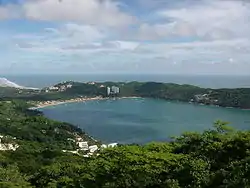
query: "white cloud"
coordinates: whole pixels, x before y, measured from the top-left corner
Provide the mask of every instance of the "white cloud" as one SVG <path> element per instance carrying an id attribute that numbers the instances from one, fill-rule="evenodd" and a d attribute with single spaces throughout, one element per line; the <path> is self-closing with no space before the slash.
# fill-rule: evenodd
<path id="1" fill-rule="evenodd" d="M 18 18 L 22 16 L 22 10 L 18 7 L 14 5 L 9 4 L 5 6 L 0 6 L 0 20 L 12 18 Z"/>
<path id="2" fill-rule="evenodd" d="M 136 49 L 139 45 L 140 44 L 136 42 L 126 41 L 110 41 L 112 42 L 108 42 L 114 45 L 116 49 L 117 48 L 123 50 L 132 50 L 132 51 Z"/>
<path id="3" fill-rule="evenodd" d="M 59 29 L 52 31 L 54 33 L 60 37 L 63 38 L 68 38 L 73 42 L 91 42 L 101 40 L 106 37 L 106 36 L 102 30 L 97 28 L 90 25 L 82 25 L 70 23 L 68 23 L 59 28 Z"/>
<path id="4" fill-rule="evenodd" d="M 247 36 L 250 31 L 250 19 L 249 21 L 250 13 L 250 4 L 243 4 L 243 2 L 239 0 L 240 1 L 201 1 L 201 3 L 177 9 L 173 9 L 161 11 L 158 13 L 165 18 L 173 21 L 180 25 L 180 29 L 174 30 L 176 33 L 181 35 L 186 30 L 194 30 L 197 34 L 198 37 L 215 40 L 220 39 L 229 39 L 233 37 L 240 37 Z"/>
<path id="5" fill-rule="evenodd" d="M 195 36 L 197 35 L 196 31 L 193 26 L 187 23 L 171 22 L 173 23 L 154 24 L 152 24 L 144 23 L 140 25 L 138 30 L 134 37 L 135 38 L 142 40 L 157 40 L 165 38 L 182 37 L 190 37 Z"/>
<path id="6" fill-rule="evenodd" d="M 194 1 L 190 0 L 188 1 L 182 1 L 163 7 L 152 15 L 160 20 L 160 22 L 147 23 L 147 20 L 139 26 L 138 30 L 130 35 L 134 38 L 142 40 L 160 40 L 166 38 L 191 37 L 203 40 L 226 40 L 234 38 L 238 38 L 249 37 L 250 29 L 250 3 L 244 3 L 240 0 L 236 1 L 225 0 L 221 1 L 217 0 L 208 0 Z M 153 4 L 160 5 L 150 0 L 145 0 L 149 5 Z M 159 4 L 164 3 L 162 0 Z"/>
<path id="7" fill-rule="evenodd" d="M 238 1 L 196 1 L 196 3 L 189 6 L 185 2 L 185 9 L 179 5 L 174 7 L 163 7 L 162 11 L 151 12 L 153 16 L 157 15 L 159 20 L 152 22 L 145 20 L 137 28 L 133 27 L 120 28 L 120 26 L 125 26 L 133 22 L 130 16 L 122 12 L 117 4 L 110 0 L 62 0 L 60 4 L 57 0 L 39 0 L 35 1 L 28 1 L 18 9 L 17 14 L 11 14 L 4 8 L 0 8 L 0 17 L 4 18 L 22 15 L 29 19 L 54 21 L 57 20 L 62 20 L 67 22 L 60 22 L 55 27 L 45 28 L 43 32 L 33 33 L 20 33 L 12 38 L 13 49 L 10 50 L 14 55 L 8 57 L 11 61 L 18 62 L 28 62 L 38 69 L 45 64 L 53 71 L 50 67 L 60 63 L 61 70 L 69 68 L 73 71 L 81 70 L 104 71 L 135 71 L 148 72 L 153 71 L 157 72 L 190 73 L 242 73 L 249 74 L 250 64 L 248 61 L 250 58 L 250 21 L 246 19 L 250 16 L 250 8 L 248 4 L 243 5 Z M 185 37 L 192 38 L 192 42 L 183 42 Z M 160 5 L 165 4 L 164 1 L 160 1 Z M 147 0 L 147 2 L 153 3 L 153 0 Z M 1 41 L 8 42 L 7 37 L 3 36 L 7 39 Z M 153 40 L 148 43 L 144 40 Z M 13 9 L 13 6 L 7 9 Z M 4 43 L 4 47 L 8 46 Z M 44 66 L 44 70 L 48 67 Z"/>
<path id="8" fill-rule="evenodd" d="M 111 40 L 109 37 L 109 32 L 105 29 L 100 28 L 89 25 L 76 24 L 72 23 L 64 24 L 57 28 L 45 28 L 43 33 L 27 35 L 23 34 L 18 35 L 13 37 L 13 43 L 17 48 L 28 51 L 52 52 L 52 51 L 56 52 L 75 53 L 85 53 L 106 52 L 133 51 L 139 46 L 138 42 L 125 41 L 119 40 Z"/>
<path id="9" fill-rule="evenodd" d="M 80 22 L 86 24 L 91 24 L 103 26 L 119 27 L 128 25 L 134 22 L 135 19 L 131 16 L 121 11 L 118 4 L 111 0 L 101 0 L 103 1 L 95 0 L 40 0 L 36 1 L 27 1 L 20 5 L 5 6 L 0 8 L 0 18 L 3 19 L 17 17 L 24 17 L 28 19 L 36 20 L 55 21 L 73 21 Z"/>

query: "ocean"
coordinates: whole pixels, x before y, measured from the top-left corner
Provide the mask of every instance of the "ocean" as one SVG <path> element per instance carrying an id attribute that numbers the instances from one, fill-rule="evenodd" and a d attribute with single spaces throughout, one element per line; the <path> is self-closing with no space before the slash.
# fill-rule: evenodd
<path id="1" fill-rule="evenodd" d="M 80 127 L 90 135 L 99 140 L 105 143 L 117 142 L 124 144 L 130 144 L 132 143 L 143 144 L 154 141 L 168 141 L 173 136 L 180 136 L 183 132 L 190 131 L 196 131 L 200 132 L 212 128 L 213 124 L 216 120 L 228 121 L 232 127 L 242 130 L 250 130 L 250 110 L 245 110 L 233 109 L 209 106 L 196 105 L 187 103 L 173 102 L 169 102 L 165 100 L 149 99 L 118 99 L 116 100 L 99 100 L 76 103 L 71 103 L 48 107 L 41 109 L 47 117 L 57 120 L 68 122 Z"/>
<path id="2" fill-rule="evenodd" d="M 170 83 L 185 84 L 189 84 L 207 88 L 233 88 L 246 87 L 250 87 L 250 75 L 246 76 L 222 76 L 190 75 L 173 75 L 151 74 L 91 74 L 73 75 L 66 74 L 62 75 L 0 75 L 0 77 L 5 77 L 11 81 L 23 86 L 40 88 L 53 85 L 60 82 L 70 80 L 83 82 L 92 81 L 124 81 L 124 82 L 131 81 L 143 81 L 141 82 L 150 81 Z"/>

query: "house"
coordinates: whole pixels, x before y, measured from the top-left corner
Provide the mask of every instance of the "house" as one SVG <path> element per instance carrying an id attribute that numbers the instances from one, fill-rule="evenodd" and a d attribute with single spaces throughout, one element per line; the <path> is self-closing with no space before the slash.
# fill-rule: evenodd
<path id="1" fill-rule="evenodd" d="M 84 140 L 80 137 L 76 137 L 76 141 L 79 142 Z"/>
<path id="2" fill-rule="evenodd" d="M 102 143 L 101 148 L 105 149 L 106 147 L 107 149 L 107 145 L 103 144 Z"/>
<path id="3" fill-rule="evenodd" d="M 2 143 L 2 138 L 3 140 L 4 136 L 0 135 L 0 151 L 12 150 L 15 151 L 19 146 L 18 144 L 12 143 L 14 144 L 10 143 Z"/>
<path id="4" fill-rule="evenodd" d="M 88 151 L 86 150 L 90 149 L 88 147 L 88 142 L 77 142 L 78 147 L 79 145 L 80 150 Z"/>
<path id="5" fill-rule="evenodd" d="M 112 148 L 118 145 L 116 144 L 118 143 L 112 143 L 107 145 L 109 146 L 107 147 L 112 147 Z"/>
<path id="6" fill-rule="evenodd" d="M 56 91 L 60 88 L 52 86 L 48 88 L 50 89 L 48 90 L 55 91 Z"/>
<path id="7" fill-rule="evenodd" d="M 58 87 L 58 91 L 60 91 L 61 92 L 66 90 L 66 86 L 64 85 L 62 85 Z"/>
<path id="8" fill-rule="evenodd" d="M 204 95 L 201 94 L 196 95 L 194 96 L 196 101 L 199 101 L 197 102 L 204 100 L 207 96 L 207 94 L 202 94 Z"/>
<path id="9" fill-rule="evenodd" d="M 69 141 L 75 142 L 75 140 L 71 138 L 67 138 L 68 142 Z"/>
<path id="10" fill-rule="evenodd" d="M 112 93 L 116 94 L 120 92 L 120 91 L 119 87 L 113 86 L 111 87 Z"/>
<path id="11" fill-rule="evenodd" d="M 93 153 L 98 150 L 98 146 L 96 145 L 91 145 L 93 146 L 89 146 L 90 153 Z"/>
<path id="12" fill-rule="evenodd" d="M 66 84 L 66 88 L 72 88 L 72 84 L 68 84 L 67 86 Z"/>

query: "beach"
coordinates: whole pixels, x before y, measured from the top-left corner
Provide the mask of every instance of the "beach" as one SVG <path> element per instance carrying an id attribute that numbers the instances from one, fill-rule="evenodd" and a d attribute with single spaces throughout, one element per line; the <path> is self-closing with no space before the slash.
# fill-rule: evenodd
<path id="1" fill-rule="evenodd" d="M 93 100 L 106 100 L 110 98 L 106 98 L 99 96 L 97 97 L 92 97 L 86 98 L 88 97 L 81 98 L 77 98 L 65 100 L 55 100 L 47 101 L 33 102 L 34 107 L 28 108 L 32 110 L 48 107 L 51 106 L 54 106 L 62 104 L 72 103 L 77 102 L 81 102 Z M 142 98 L 140 97 L 118 97 L 117 99 L 134 98 Z"/>
<path id="2" fill-rule="evenodd" d="M 80 102 L 88 101 L 93 100 L 101 100 L 106 99 L 108 98 L 98 97 L 92 97 L 88 98 L 77 98 L 65 100 L 59 100 L 43 101 L 32 103 L 35 105 L 29 109 L 33 110 L 42 108 L 51 106 L 55 106 L 57 105 L 69 103 Z"/>

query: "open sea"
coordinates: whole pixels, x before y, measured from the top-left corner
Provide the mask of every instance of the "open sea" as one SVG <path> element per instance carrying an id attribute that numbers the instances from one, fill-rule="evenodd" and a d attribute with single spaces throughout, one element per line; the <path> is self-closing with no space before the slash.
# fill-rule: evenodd
<path id="1" fill-rule="evenodd" d="M 245 130 L 250 130 L 250 110 L 244 110 L 196 105 L 185 103 L 169 102 L 164 100 L 148 99 L 120 99 L 118 100 L 110 100 L 90 101 L 78 103 L 63 104 L 56 106 L 52 106 L 41 109 L 47 117 L 71 123 L 78 126 L 90 135 L 99 140 L 105 143 L 115 142 L 124 143 L 137 143 L 142 144 L 153 141 L 168 141 L 171 136 L 177 136 L 186 131 L 201 131 L 212 128 L 213 122 L 217 120 L 229 121 L 234 128 Z M 151 81 L 184 84 L 190 84 L 208 88 L 229 88 L 250 87 L 250 76 L 188 76 L 166 75 L 102 75 L 97 75 L 0 75 L 0 77 L 4 77 L 20 85 L 40 88 L 52 85 L 62 81 L 70 80 L 86 82 L 87 81 Z"/>
<path id="2" fill-rule="evenodd" d="M 43 87 L 48 86 L 64 81 L 70 80 L 83 82 L 92 81 L 115 81 L 113 82 L 120 81 L 143 81 L 141 82 L 150 81 L 170 83 L 185 84 L 189 84 L 209 88 L 229 88 L 246 87 L 250 87 L 250 74 L 247 76 L 222 76 L 188 75 L 173 75 L 151 74 L 99 74 L 93 75 L 95 74 L 72 75 L 68 74 L 64 75 L 0 75 L 0 77 L 4 77 L 17 84 L 25 86 L 42 88 Z"/>

